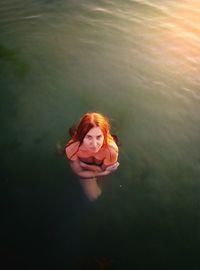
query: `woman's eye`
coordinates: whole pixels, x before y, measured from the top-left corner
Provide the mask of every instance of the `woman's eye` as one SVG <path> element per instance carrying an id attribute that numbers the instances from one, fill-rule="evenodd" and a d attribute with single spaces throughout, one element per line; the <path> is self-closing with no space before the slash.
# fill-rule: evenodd
<path id="1" fill-rule="evenodd" d="M 92 138 L 92 137 L 88 135 L 87 138 L 87 139 L 91 140 Z"/>
<path id="2" fill-rule="evenodd" d="M 102 137 L 102 135 L 100 135 L 96 137 L 98 138 L 96 139 L 101 139 Z"/>

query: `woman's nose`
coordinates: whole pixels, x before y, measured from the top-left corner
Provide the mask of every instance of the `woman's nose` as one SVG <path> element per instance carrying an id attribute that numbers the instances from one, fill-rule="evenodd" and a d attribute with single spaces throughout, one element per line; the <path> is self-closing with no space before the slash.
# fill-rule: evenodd
<path id="1" fill-rule="evenodd" d="M 96 140 L 92 140 L 92 144 L 93 146 L 97 146 L 97 141 Z"/>

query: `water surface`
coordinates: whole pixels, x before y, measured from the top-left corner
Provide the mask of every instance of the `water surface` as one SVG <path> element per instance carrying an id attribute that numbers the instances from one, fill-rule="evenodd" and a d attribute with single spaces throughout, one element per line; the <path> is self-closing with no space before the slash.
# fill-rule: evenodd
<path id="1" fill-rule="evenodd" d="M 28 265 L 35 265 L 34 257 L 43 257 L 44 261 L 59 262 L 63 267 L 81 256 L 90 256 L 94 263 L 94 256 L 107 256 L 110 260 L 110 269 L 138 266 L 142 269 L 147 265 L 161 264 L 167 266 L 174 258 L 176 267 L 187 265 L 191 267 L 198 265 L 197 252 L 199 243 L 200 141 L 200 76 L 200 21 L 200 3 L 194 0 L 159 1 L 155 0 L 121 1 L 88 1 L 44 1 L 2 0 L 0 4 L 0 75 L 1 97 L 1 196 L 4 207 L 1 237 L 2 237 L 1 254 L 12 262 L 25 262 L 28 257 Z M 63 146 L 69 138 L 67 130 L 85 111 L 100 111 L 110 117 L 113 133 L 119 134 L 122 144 L 120 151 L 120 169 L 102 182 L 103 196 L 96 202 L 90 205 L 84 197 L 76 179 L 67 165 L 66 159 L 58 158 L 54 152 L 54 146 L 59 141 Z"/>

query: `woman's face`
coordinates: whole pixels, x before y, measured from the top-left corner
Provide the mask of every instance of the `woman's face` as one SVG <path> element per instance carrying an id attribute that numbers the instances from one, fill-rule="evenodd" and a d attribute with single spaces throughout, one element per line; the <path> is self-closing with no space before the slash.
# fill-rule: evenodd
<path id="1" fill-rule="evenodd" d="M 104 141 L 104 137 L 103 133 L 99 127 L 93 127 L 93 128 L 89 130 L 89 131 L 85 136 L 83 140 L 83 144 L 90 152 L 95 153 L 99 151 L 102 146 Z"/>

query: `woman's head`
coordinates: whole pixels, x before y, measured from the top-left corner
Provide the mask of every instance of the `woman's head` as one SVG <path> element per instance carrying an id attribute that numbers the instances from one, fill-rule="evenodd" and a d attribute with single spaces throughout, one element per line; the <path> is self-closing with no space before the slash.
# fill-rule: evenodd
<path id="1" fill-rule="evenodd" d="M 76 141 L 80 141 L 81 145 L 83 143 L 85 146 L 91 149 L 91 151 L 97 152 L 101 147 L 103 145 L 107 145 L 109 137 L 110 138 L 111 137 L 110 132 L 110 126 L 108 118 L 103 115 L 99 113 L 93 112 L 88 112 L 82 116 L 79 123 L 74 130 L 73 134 L 70 135 L 72 135 L 72 139 Z"/>

